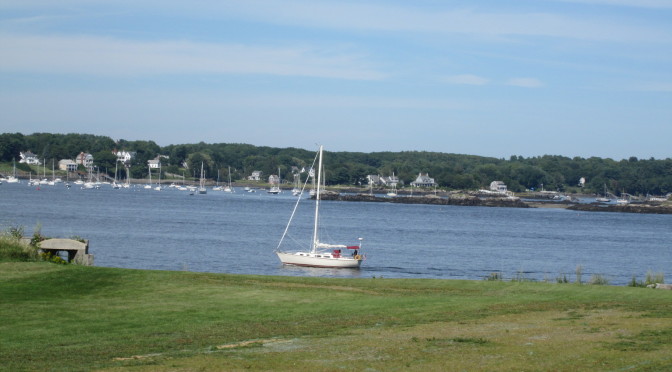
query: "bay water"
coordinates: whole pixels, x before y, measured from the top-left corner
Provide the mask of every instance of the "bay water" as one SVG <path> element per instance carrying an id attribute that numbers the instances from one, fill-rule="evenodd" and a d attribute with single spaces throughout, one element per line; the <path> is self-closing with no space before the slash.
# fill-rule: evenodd
<path id="1" fill-rule="evenodd" d="M 354 246 L 363 237 L 361 253 L 367 256 L 360 269 L 318 269 L 283 266 L 274 253 L 297 200 L 287 191 L 275 196 L 261 190 L 251 193 L 238 188 L 235 193 L 208 190 L 208 194 L 200 195 L 169 188 L 158 191 L 135 187 L 116 190 L 105 184 L 99 189 L 66 188 L 63 184 L 39 187 L 4 183 L 0 188 L 0 229 L 5 230 L 11 226 L 23 226 L 28 236 L 38 227 L 45 236 L 66 238 L 76 236 L 88 239 L 97 266 L 144 269 L 289 276 L 473 279 L 480 280 L 496 272 L 506 280 L 513 278 L 554 281 L 563 277 L 575 282 L 577 267 L 581 267 L 583 282 L 598 274 L 614 285 L 625 285 L 634 277 L 642 281 L 647 271 L 664 273 L 672 279 L 672 215 L 634 214 L 602 212 L 581 212 L 552 208 L 501 208 L 325 201 L 321 205 L 322 241 Z M 300 200 L 292 226 L 281 247 L 288 250 L 309 246 L 313 223 L 313 202 L 306 195 Z"/>

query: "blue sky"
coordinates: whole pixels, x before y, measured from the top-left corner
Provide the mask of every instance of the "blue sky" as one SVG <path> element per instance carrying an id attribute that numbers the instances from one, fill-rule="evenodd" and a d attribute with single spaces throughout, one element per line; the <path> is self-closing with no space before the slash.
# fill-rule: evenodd
<path id="1" fill-rule="evenodd" d="M 500 157 L 553 155 L 622 158 L 672 158 L 672 0 L 614 0 L 346 1 L 296 0 L 195 1 L 3 0 L 0 5 L 0 132 L 91 133 L 129 140 L 154 140 L 160 145 L 203 142 L 249 143 L 256 145 L 313 149 L 318 142 L 333 151 L 433 151 Z"/>

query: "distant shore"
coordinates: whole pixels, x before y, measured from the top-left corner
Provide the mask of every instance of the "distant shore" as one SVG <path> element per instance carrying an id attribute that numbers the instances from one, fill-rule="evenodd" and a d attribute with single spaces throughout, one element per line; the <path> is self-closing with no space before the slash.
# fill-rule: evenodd
<path id="1" fill-rule="evenodd" d="M 355 202 L 368 202 L 414 204 L 449 205 L 521 208 L 560 208 L 579 211 L 637 213 L 660 214 L 672 214 L 672 206 L 661 204 L 629 204 L 619 205 L 595 203 L 585 204 L 567 201 L 542 200 L 532 201 L 524 201 L 519 198 L 511 197 L 486 197 L 480 198 L 475 196 L 463 195 L 456 197 L 442 197 L 434 195 L 412 196 L 397 196 L 387 197 L 368 194 L 343 194 L 332 191 L 325 191 L 322 195 L 322 200 L 333 200 Z"/>

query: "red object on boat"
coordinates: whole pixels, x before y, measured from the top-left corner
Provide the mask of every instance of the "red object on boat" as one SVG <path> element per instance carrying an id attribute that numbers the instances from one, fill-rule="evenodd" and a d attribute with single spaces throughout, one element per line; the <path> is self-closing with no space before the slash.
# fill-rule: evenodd
<path id="1" fill-rule="evenodd" d="M 361 247 L 357 246 L 347 246 L 347 249 L 358 249 Z"/>

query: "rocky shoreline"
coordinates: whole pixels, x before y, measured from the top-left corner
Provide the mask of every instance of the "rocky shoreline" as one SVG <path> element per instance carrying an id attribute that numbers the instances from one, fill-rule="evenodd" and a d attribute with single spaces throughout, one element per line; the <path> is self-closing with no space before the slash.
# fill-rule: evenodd
<path id="1" fill-rule="evenodd" d="M 384 197 L 366 194 L 341 194 L 336 192 L 326 191 L 321 194 L 321 200 L 355 201 L 353 202 L 382 202 L 389 203 L 412 204 L 450 205 L 469 206 L 505 207 L 520 208 L 528 208 L 531 207 L 519 199 L 501 198 L 491 198 L 483 199 L 475 197 L 446 198 L 430 195 L 411 197 L 406 196 Z"/>
<path id="2" fill-rule="evenodd" d="M 518 198 L 500 197 L 491 197 L 483 198 L 470 195 L 443 197 L 433 195 L 384 197 L 368 194 L 343 194 L 332 191 L 323 191 L 321 200 L 331 200 L 355 202 L 369 202 L 411 204 L 448 205 L 523 208 L 562 208 L 579 211 L 611 212 L 657 214 L 672 214 L 672 206 L 657 204 L 637 204 L 615 205 L 595 203 L 586 204 L 564 201 L 524 201 Z"/>
<path id="3" fill-rule="evenodd" d="M 566 209 L 580 211 L 605 212 L 637 213 L 658 214 L 672 214 L 672 206 L 645 204 L 635 204 L 613 205 L 608 205 L 597 203 L 592 203 L 590 204 L 573 204 Z"/>

